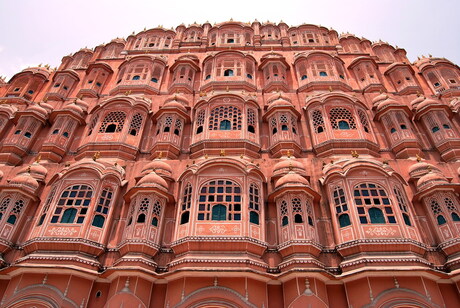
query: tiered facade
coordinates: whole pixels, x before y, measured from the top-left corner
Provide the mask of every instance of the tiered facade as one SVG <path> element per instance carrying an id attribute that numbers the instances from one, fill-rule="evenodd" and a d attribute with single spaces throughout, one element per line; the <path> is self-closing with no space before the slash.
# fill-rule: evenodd
<path id="1" fill-rule="evenodd" d="M 284 23 L 230 23 L 178 26 L 175 31 L 162 28 L 151 29 L 64 57 L 60 66 L 53 71 L 49 66 L 29 68 L 0 83 L 0 281 L 1 307 L 265 307 L 460 307 L 460 266 L 460 116 L 460 67 L 443 58 L 425 57 L 411 64 L 403 49 L 313 25 L 290 27 Z"/>

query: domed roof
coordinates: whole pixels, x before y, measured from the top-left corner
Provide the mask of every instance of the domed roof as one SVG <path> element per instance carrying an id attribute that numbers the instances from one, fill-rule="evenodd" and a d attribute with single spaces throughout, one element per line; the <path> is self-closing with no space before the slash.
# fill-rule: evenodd
<path id="1" fill-rule="evenodd" d="M 418 191 L 422 191 L 437 185 L 448 184 L 449 182 L 443 174 L 438 172 L 430 172 L 421 177 L 417 182 L 417 189 Z"/>
<path id="2" fill-rule="evenodd" d="M 38 104 L 33 104 L 33 105 L 29 107 L 26 111 L 38 113 L 40 115 L 45 118 L 47 117 L 48 113 L 46 109 L 42 107 Z"/>
<path id="3" fill-rule="evenodd" d="M 309 182 L 303 177 L 296 173 L 292 171 L 289 172 L 289 173 L 283 176 L 277 181 L 275 185 L 275 189 L 277 189 L 286 186 L 294 187 L 303 186 L 309 186 Z"/>
<path id="4" fill-rule="evenodd" d="M 377 104 L 377 111 L 383 110 L 385 107 L 390 106 L 400 106 L 400 105 L 396 100 L 389 98 Z"/>
<path id="5" fill-rule="evenodd" d="M 426 162 L 421 161 L 411 165 L 408 169 L 408 170 L 410 177 L 415 178 L 419 178 L 424 175 L 430 172 L 431 171 L 441 173 L 441 170 L 436 167 L 433 165 Z"/>
<path id="6" fill-rule="evenodd" d="M 18 110 L 17 107 L 14 106 L 9 104 L 4 104 L 0 105 L 0 110 L 2 110 L 7 113 L 11 116 Z"/>
<path id="7" fill-rule="evenodd" d="M 126 44 L 124 43 L 126 43 L 125 39 L 121 38 L 114 38 L 116 39 L 112 39 L 110 43 Z"/>
<path id="8" fill-rule="evenodd" d="M 425 100 L 425 97 L 421 96 L 419 96 L 410 103 L 412 108 L 413 109 L 417 109 L 418 105 Z"/>
<path id="9" fill-rule="evenodd" d="M 43 181 L 45 178 L 48 172 L 47 168 L 37 162 L 34 162 L 32 165 L 24 167 L 19 173 L 25 174 L 27 173 L 31 175 L 34 178 L 39 181 Z"/>
<path id="10" fill-rule="evenodd" d="M 441 104 L 437 101 L 433 99 L 426 98 L 426 99 L 415 107 L 418 110 L 420 110 L 427 106 L 433 105 L 437 105 Z"/>
<path id="11" fill-rule="evenodd" d="M 29 189 L 30 189 L 35 192 L 35 190 L 39 188 L 39 184 L 37 180 L 33 178 L 30 173 L 25 172 L 27 173 L 22 173 L 18 175 L 11 180 L 9 184 L 13 186 L 24 186 Z"/>
<path id="12" fill-rule="evenodd" d="M 168 186 L 167 182 L 153 171 L 141 178 L 137 184 L 137 186 L 144 187 L 159 187 L 159 188 L 164 190 L 168 190 Z"/>
<path id="13" fill-rule="evenodd" d="M 48 79 L 50 75 L 51 71 L 52 70 L 48 67 L 50 66 L 40 66 L 38 67 L 30 67 L 23 70 L 20 72 L 30 72 L 34 74 L 38 74 L 37 73 L 41 74 Z"/>
<path id="14" fill-rule="evenodd" d="M 161 175 L 170 176 L 172 175 L 172 169 L 170 165 L 163 160 L 157 159 L 146 164 L 142 170 L 142 174 L 153 171 Z"/>
<path id="15" fill-rule="evenodd" d="M 376 106 L 382 101 L 387 99 L 388 97 L 387 93 L 382 93 L 380 94 L 373 99 L 372 102 L 374 107 L 378 107 Z"/>
<path id="16" fill-rule="evenodd" d="M 303 174 L 305 173 L 305 169 L 304 165 L 300 162 L 294 159 L 290 158 L 291 159 L 286 159 L 282 160 L 274 165 L 273 174 L 273 176 L 279 176 L 287 174 L 291 170 L 297 173 Z"/>
<path id="17" fill-rule="evenodd" d="M 285 99 L 280 97 L 280 98 L 273 100 L 269 105 L 267 110 L 270 110 L 276 107 L 293 107 L 292 103 Z"/>
<path id="18" fill-rule="evenodd" d="M 63 110 L 67 110 L 77 114 L 81 116 L 85 113 L 84 112 L 82 108 L 78 105 L 76 103 L 72 103 L 67 105 L 63 108 Z"/>
<path id="19" fill-rule="evenodd" d="M 163 106 L 162 108 L 169 108 L 174 109 L 172 108 L 178 109 L 184 112 L 188 111 L 187 110 L 185 106 L 179 102 L 175 100 L 170 100 L 172 101 L 167 101 Z"/>

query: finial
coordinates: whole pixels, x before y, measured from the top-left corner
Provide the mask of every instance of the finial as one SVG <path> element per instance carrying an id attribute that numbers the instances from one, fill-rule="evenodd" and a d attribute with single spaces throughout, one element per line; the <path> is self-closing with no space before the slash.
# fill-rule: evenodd
<path id="1" fill-rule="evenodd" d="M 240 159 L 243 159 L 244 157 L 244 155 L 242 154 L 240 154 Z"/>
<path id="2" fill-rule="evenodd" d="M 355 150 L 356 151 L 351 151 L 351 154 L 353 158 L 358 158 L 359 156 L 358 152 Z"/>
<path id="3" fill-rule="evenodd" d="M 205 159 L 208 159 L 208 154 L 206 154 L 204 155 Z"/>
<path id="4" fill-rule="evenodd" d="M 160 151 L 157 157 L 159 159 L 161 159 L 163 157 L 163 153 Z"/>
<path id="5" fill-rule="evenodd" d="M 431 59 L 432 55 L 431 54 L 428 55 Z"/>
<path id="6" fill-rule="evenodd" d="M 332 92 L 333 91 L 331 86 L 329 86 L 329 92 Z"/>
<path id="7" fill-rule="evenodd" d="M 217 286 L 218 284 L 218 279 L 216 276 L 214 279 L 214 286 Z"/>
<path id="8" fill-rule="evenodd" d="M 290 162 L 289 167 L 289 171 L 292 171 L 293 169 L 292 162 Z"/>
<path id="9" fill-rule="evenodd" d="M 41 155 L 38 155 L 35 160 L 36 163 L 40 163 L 41 157 Z"/>
<path id="10" fill-rule="evenodd" d="M 100 156 L 100 152 L 99 151 L 97 152 L 93 155 L 93 161 L 96 161 Z"/>
<path id="11" fill-rule="evenodd" d="M 226 154 L 224 149 L 221 149 L 220 154 L 220 156 L 225 156 Z"/>
<path id="12" fill-rule="evenodd" d="M 290 158 L 291 158 L 292 152 L 291 154 L 291 150 L 288 150 L 287 153 L 287 157 Z"/>
<path id="13" fill-rule="evenodd" d="M 226 92 L 229 92 L 229 86 L 226 87 Z"/>
<path id="14" fill-rule="evenodd" d="M 421 162 L 422 159 L 420 155 L 418 154 L 416 154 L 416 158 L 417 162 Z"/>
<path id="15" fill-rule="evenodd" d="M 27 171 L 30 175 L 31 169 L 31 165 L 29 165 L 27 169 Z"/>
<path id="16" fill-rule="evenodd" d="M 42 66 L 42 63 L 41 63 L 37 66 L 40 67 Z"/>
<path id="17" fill-rule="evenodd" d="M 125 285 L 124 288 L 120 291 L 125 292 L 130 292 L 129 285 L 130 287 L 130 278 L 128 277 L 125 282 Z"/>
<path id="18" fill-rule="evenodd" d="M 45 274 L 45 275 L 42 282 L 43 285 L 47 283 L 48 274 Z"/>
<path id="19" fill-rule="evenodd" d="M 400 286 L 398 281 L 396 277 L 394 277 L 394 283 L 396 288 L 399 288 Z"/>
<path id="20" fill-rule="evenodd" d="M 313 294 L 313 293 L 310 288 L 310 285 L 309 280 L 310 279 L 306 278 L 305 283 L 305 289 L 304 294 L 308 296 Z"/>

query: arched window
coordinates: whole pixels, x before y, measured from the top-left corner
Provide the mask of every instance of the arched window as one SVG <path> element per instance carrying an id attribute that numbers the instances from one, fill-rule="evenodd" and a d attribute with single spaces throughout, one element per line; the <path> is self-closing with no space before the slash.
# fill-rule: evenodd
<path id="1" fill-rule="evenodd" d="M 406 225 L 410 226 L 412 225 L 410 219 L 408 208 L 406 201 L 402 193 L 399 189 L 395 187 L 393 190 L 395 194 L 398 204 L 398 205 L 400 209 L 403 214 L 403 218 Z"/>
<path id="2" fill-rule="evenodd" d="M 227 209 L 224 205 L 220 204 L 219 204 L 212 206 L 212 220 L 220 221 L 222 220 L 226 220 L 226 213 Z"/>
<path id="3" fill-rule="evenodd" d="M 190 211 L 192 194 L 192 186 L 188 183 L 185 187 L 182 199 L 181 206 L 181 210 L 182 212 L 181 217 L 180 224 L 184 224 L 189 222 Z"/>
<path id="4" fill-rule="evenodd" d="M 14 225 L 22 210 L 25 204 L 25 202 L 21 199 L 20 199 L 15 202 L 14 206 L 10 212 L 10 216 L 8 218 L 7 223 Z"/>
<path id="5" fill-rule="evenodd" d="M 251 184 L 249 188 L 249 204 L 250 218 L 250 222 L 258 225 L 259 223 L 259 214 L 260 202 L 259 189 L 255 184 Z"/>
<path id="6" fill-rule="evenodd" d="M 87 185 L 83 185 L 73 185 L 66 188 L 61 194 L 51 220 L 51 223 L 75 223 L 82 224 L 87 213 L 89 205 L 90 205 L 93 192 L 91 187 Z"/>
<path id="7" fill-rule="evenodd" d="M 363 224 L 372 223 L 396 223 L 395 215 L 388 196 L 385 190 L 379 185 L 371 183 L 364 183 L 356 186 L 354 189 L 354 198 L 360 222 Z"/>
<path id="8" fill-rule="evenodd" d="M 345 108 L 337 107 L 336 108 L 332 108 L 329 113 L 329 116 L 332 127 L 332 129 L 356 129 L 356 126 L 354 118 L 349 110 Z"/>
<path id="9" fill-rule="evenodd" d="M 152 213 L 152 218 L 151 222 L 152 226 L 158 227 L 158 222 L 161 217 L 161 211 L 162 207 L 160 201 L 156 200 L 153 206 Z"/>
<path id="10" fill-rule="evenodd" d="M 220 130 L 231 130 L 231 122 L 228 120 L 222 120 L 220 123 Z"/>
<path id="11" fill-rule="evenodd" d="M 358 110 L 358 114 L 361 124 L 362 125 L 365 132 L 368 133 L 370 132 L 369 124 L 367 118 L 367 117 L 364 111 L 360 110 Z"/>
<path id="12" fill-rule="evenodd" d="M 344 213 L 346 214 L 343 214 L 339 215 L 338 220 L 339 220 L 339 224 L 341 228 L 344 227 L 351 225 L 351 222 L 348 214 Z"/>
<path id="13" fill-rule="evenodd" d="M 214 180 L 206 183 L 201 188 L 199 196 L 198 215 L 197 220 L 214 220 L 214 217 L 223 217 L 221 216 L 214 216 L 214 210 L 215 205 L 219 205 L 215 211 L 221 215 L 223 212 L 222 206 L 225 207 L 225 212 L 226 218 L 221 220 L 241 220 L 241 189 L 239 185 L 232 181 L 228 180 Z"/>
<path id="14" fill-rule="evenodd" d="M 460 216 L 459 218 L 458 211 L 456 205 L 452 199 L 448 197 L 445 197 L 444 200 L 445 205 L 447 209 L 451 214 L 451 217 L 453 221 L 460 221 Z"/>
<path id="15" fill-rule="evenodd" d="M 126 113 L 125 113 L 121 111 L 112 111 L 107 114 L 104 119 L 100 127 L 99 132 L 102 133 L 108 133 L 121 132 L 123 129 L 124 124 L 126 117 Z"/>
<path id="16" fill-rule="evenodd" d="M 253 133 L 255 133 L 255 129 L 256 121 L 255 111 L 252 109 L 248 109 L 247 112 L 247 121 L 248 127 L 247 125 L 248 132 Z"/>
<path id="17" fill-rule="evenodd" d="M 312 112 L 312 116 L 313 126 L 316 133 L 320 133 L 324 132 L 324 122 L 322 114 L 320 110 L 315 110 Z"/>
<path id="18" fill-rule="evenodd" d="M 294 223 L 303 223 L 303 212 L 302 207 L 301 200 L 297 198 L 295 198 L 291 200 L 292 210 L 292 212 L 294 216 Z"/>
<path id="19" fill-rule="evenodd" d="M 234 71 L 230 69 L 228 69 L 224 71 L 224 76 L 231 77 L 229 76 L 234 76 Z"/>
<path id="20" fill-rule="evenodd" d="M 379 208 L 373 207 L 368 210 L 371 223 L 385 223 L 385 219 L 382 210 Z"/>
<path id="21" fill-rule="evenodd" d="M 335 207 L 339 222 L 340 227 L 345 227 L 351 225 L 351 223 L 348 212 L 349 210 L 346 200 L 344 190 L 340 187 L 336 187 L 333 191 L 333 198 Z"/>
<path id="22" fill-rule="evenodd" d="M 111 188 L 107 187 L 102 190 L 102 191 L 97 204 L 95 212 L 96 214 L 93 220 L 92 225 L 98 227 L 103 227 L 105 219 L 108 215 L 110 207 L 111 200 L 113 195 L 113 192 Z"/>
<path id="23" fill-rule="evenodd" d="M 280 209 L 281 225 L 284 226 L 288 225 L 289 221 L 287 214 L 288 214 L 287 202 L 283 200 L 281 203 Z"/>
<path id="24" fill-rule="evenodd" d="M 440 225 L 447 223 L 443 215 L 441 215 L 443 211 L 442 210 L 441 206 L 439 204 L 436 200 L 432 199 L 430 203 L 431 208 L 432 212 L 436 218 L 439 226 Z"/>
<path id="25" fill-rule="evenodd" d="M 137 113 L 133 116 L 133 117 L 130 124 L 129 133 L 130 135 L 137 136 L 137 135 L 139 132 L 142 125 L 143 118 L 141 114 Z"/>
<path id="26" fill-rule="evenodd" d="M 344 120 L 340 120 L 338 123 L 338 128 L 341 130 L 346 130 L 350 129 L 350 126 L 348 122 Z"/>
<path id="27" fill-rule="evenodd" d="M 234 106 L 220 106 L 213 109 L 209 118 L 209 130 L 221 130 L 225 127 L 225 130 L 241 130 L 242 126 L 242 114 L 240 109 Z M 226 124 L 221 124 L 224 122 Z"/>
<path id="28" fill-rule="evenodd" d="M 77 212 L 78 211 L 74 208 L 69 208 L 71 209 L 66 209 L 63 214 L 61 219 L 60 223 L 73 223 L 75 219 Z"/>
<path id="29" fill-rule="evenodd" d="M 11 199 L 10 197 L 5 197 L 2 201 L 0 205 L 0 221 L 3 218 L 4 214 L 8 207 L 10 203 Z"/>
<path id="30" fill-rule="evenodd" d="M 205 116 L 205 110 L 200 110 L 198 113 L 196 123 L 197 131 L 196 129 L 196 134 L 199 134 L 203 132 L 203 128 Z"/>

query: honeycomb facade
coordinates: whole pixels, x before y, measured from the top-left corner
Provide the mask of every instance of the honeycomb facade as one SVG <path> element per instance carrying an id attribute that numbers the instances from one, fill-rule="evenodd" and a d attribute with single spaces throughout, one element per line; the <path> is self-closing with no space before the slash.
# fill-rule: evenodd
<path id="1" fill-rule="evenodd" d="M 239 307 L 458 307 L 460 303 L 460 178 L 460 67 L 443 58 L 424 57 L 411 64 L 403 49 L 313 25 L 289 26 L 285 24 L 230 22 L 181 25 L 175 31 L 157 27 L 64 57 L 60 66 L 54 70 L 46 66 L 27 68 L 7 81 L 0 80 L 0 281 L 1 307 L 183 307 L 216 308 Z"/>

